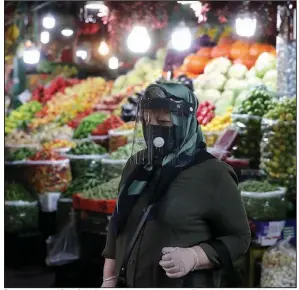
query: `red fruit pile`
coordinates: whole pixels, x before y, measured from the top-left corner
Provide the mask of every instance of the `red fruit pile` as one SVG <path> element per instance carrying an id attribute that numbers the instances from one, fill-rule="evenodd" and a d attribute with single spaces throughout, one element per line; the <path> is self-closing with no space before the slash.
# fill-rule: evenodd
<path id="1" fill-rule="evenodd" d="M 92 135 L 102 136 L 104 135 L 108 135 L 109 130 L 112 130 L 118 128 L 124 124 L 123 120 L 116 116 L 113 115 L 107 119 L 102 123 L 97 126 L 96 129 L 93 130 Z"/>
<path id="2" fill-rule="evenodd" d="M 30 158 L 31 161 L 35 161 L 52 160 L 65 160 L 66 158 L 55 152 L 51 150 L 41 149 L 43 150 L 38 151 L 35 155 Z"/>
<path id="3" fill-rule="evenodd" d="M 200 125 L 204 125 L 205 127 L 215 116 L 215 112 L 214 114 L 215 108 L 215 106 L 209 102 L 207 101 L 202 103 L 201 103 L 198 108 L 198 110 L 196 116 L 198 121 Z"/>
<path id="4" fill-rule="evenodd" d="M 46 86 L 39 86 L 33 91 L 32 96 L 32 100 L 34 100 L 38 101 L 42 103 L 45 103 L 52 99 L 52 98 L 55 94 L 59 92 L 64 93 L 65 89 L 68 87 L 74 86 L 76 84 L 80 83 L 80 80 L 76 79 L 66 79 L 62 77 L 57 77 L 51 82 L 49 86 L 45 87 Z"/>

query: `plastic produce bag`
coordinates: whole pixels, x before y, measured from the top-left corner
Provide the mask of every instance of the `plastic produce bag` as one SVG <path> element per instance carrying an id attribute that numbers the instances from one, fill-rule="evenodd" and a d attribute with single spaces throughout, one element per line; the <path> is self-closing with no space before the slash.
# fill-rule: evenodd
<path id="1" fill-rule="evenodd" d="M 63 160 L 57 160 L 35 161 L 27 161 L 24 168 L 25 182 L 30 186 L 33 191 L 37 193 L 58 192 L 64 192 L 67 188 L 72 179 L 71 171 L 70 166 L 70 162 L 67 158 Z"/>
<path id="2" fill-rule="evenodd" d="M 100 174 L 101 166 L 101 159 L 107 157 L 107 154 L 101 155 L 77 155 L 65 154 L 64 156 L 68 158 L 69 158 L 71 166 L 72 177 L 75 178 L 81 177 L 87 174 L 88 173 Z"/>
<path id="3" fill-rule="evenodd" d="M 44 212 L 53 212 L 57 211 L 57 206 L 58 200 L 60 197 L 61 193 L 55 192 L 51 192 L 47 193 L 41 194 L 38 196 L 41 207 L 41 210 Z"/>
<path id="4" fill-rule="evenodd" d="M 47 242 L 48 248 L 48 255 L 46 259 L 46 264 L 49 266 L 59 266 L 71 263 L 79 259 L 80 254 L 79 249 L 79 243 L 77 234 L 76 229 L 75 218 L 75 214 L 72 210 L 70 222 L 66 225 L 58 235 L 48 238 Z"/>
<path id="5" fill-rule="evenodd" d="M 242 191 L 241 194 L 243 200 L 247 215 L 250 219 L 259 220 L 267 220 L 265 221 L 274 220 L 282 220 L 286 219 L 288 207 L 288 203 L 285 199 L 286 188 L 279 188 L 275 191 L 265 192 L 246 192 Z"/>
<path id="6" fill-rule="evenodd" d="M 294 121 L 286 122 L 288 121 L 281 121 L 266 119 L 262 119 L 262 132 L 263 134 L 261 144 L 261 169 L 263 169 L 271 181 L 282 185 L 288 188 L 288 194 L 295 198 L 296 195 L 296 174 L 297 176 L 296 167 L 296 122 Z"/>
<path id="7" fill-rule="evenodd" d="M 260 144 L 262 137 L 261 126 L 261 122 L 262 118 L 258 116 L 241 114 L 233 114 L 232 116 L 234 127 L 238 131 L 238 136 L 236 144 L 233 149 L 233 153 L 234 157 L 239 158 L 246 158 L 250 159 L 252 166 L 258 168 L 260 160 Z"/>
<path id="8" fill-rule="evenodd" d="M 109 159 L 106 158 L 101 160 L 102 165 L 101 174 L 101 180 L 104 182 L 108 181 L 114 178 L 121 176 L 122 172 L 127 161 L 126 159 L 121 160 L 117 160 Z"/>
<path id="9" fill-rule="evenodd" d="M 297 275 L 296 251 L 289 242 L 290 238 L 279 242 L 273 247 L 269 249 L 264 253 L 262 261 L 261 286 L 262 288 L 271 287 L 296 287 L 296 273 Z"/>
<path id="10" fill-rule="evenodd" d="M 13 232 L 25 230 L 30 229 L 38 229 L 38 205 L 37 201 L 31 202 L 19 200 L 20 201 L 5 201 L 5 231 Z"/>

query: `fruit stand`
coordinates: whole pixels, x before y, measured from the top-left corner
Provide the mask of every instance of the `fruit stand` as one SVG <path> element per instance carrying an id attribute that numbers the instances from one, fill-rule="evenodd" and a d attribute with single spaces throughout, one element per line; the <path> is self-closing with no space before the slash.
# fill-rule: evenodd
<path id="1" fill-rule="evenodd" d="M 252 232 L 252 244 L 243 265 L 251 273 L 243 279 L 242 287 L 288 287 L 294 284 L 285 282 L 285 272 L 275 283 L 271 280 L 273 269 L 268 269 L 274 258 L 277 268 L 286 267 L 293 272 L 294 254 L 288 243 L 292 244 L 296 236 L 295 208 L 296 200 L 296 93 L 292 71 L 280 82 L 282 72 L 293 57 L 294 40 L 287 39 L 284 33 L 287 20 L 294 8 L 277 7 L 284 25 L 281 29 L 276 42 L 265 34 L 254 39 L 237 35 L 229 21 L 219 20 L 216 25 L 209 24 L 209 13 L 214 11 L 211 3 L 209 9 L 204 5 L 200 15 L 206 20 L 196 21 L 191 32 L 193 42 L 188 49 L 179 52 L 163 40 L 168 32 L 161 14 L 151 25 L 145 17 L 145 23 L 154 30 L 163 30 L 159 44 L 154 48 L 133 58 L 125 54 L 121 61 L 113 59 L 118 51 L 121 58 L 122 40 L 111 25 L 115 20 L 106 16 L 104 23 L 109 26 L 110 41 L 104 42 L 110 50 L 114 42 L 119 43 L 119 50 L 115 49 L 107 56 L 101 52 L 106 46 L 102 43 L 98 49 L 101 59 L 92 52 L 93 38 L 99 30 L 95 24 L 87 23 L 91 29 L 83 28 L 73 41 L 77 48 L 77 55 L 68 57 L 71 63 L 64 63 L 56 51 L 60 45 L 44 47 L 47 58 L 40 61 L 36 68 L 36 74 L 27 73 L 28 83 L 26 89 L 27 98 L 16 107 L 11 106 L 5 118 L 5 234 L 14 235 L 20 232 L 40 232 L 44 257 L 48 267 L 54 268 L 59 279 L 58 287 L 67 282 L 59 280 L 63 276 L 58 269 L 81 268 L 85 262 L 91 269 L 95 264 L 101 272 L 103 261 L 101 257 L 109 219 L 115 208 L 120 178 L 124 167 L 131 155 L 136 113 L 139 99 L 148 85 L 157 82 L 169 81 L 183 84 L 193 91 L 199 102 L 196 117 L 204 135 L 209 152 L 233 167 L 240 179 L 240 190 Z M 62 236 L 67 228 L 79 245 L 70 244 L 67 255 L 76 253 L 76 262 L 72 263 L 67 260 L 58 261 L 49 258 L 53 253 L 52 242 L 66 237 Z M 255 278 L 256 259 L 260 259 L 263 265 L 259 279 Z M 108 63 L 107 72 L 103 72 L 102 66 L 94 67 L 97 62 Z M 152 9 L 166 12 L 163 5 L 153 4 Z M 96 75 L 89 74 L 85 70 L 88 65 L 97 71 Z M 100 287 L 101 278 L 97 278 L 95 284 L 90 283 L 89 287 Z M 110 3 L 110 13 L 122 7 Z M 285 255 L 285 267 L 279 256 L 277 251 Z M 289 238 L 287 244 L 280 245 L 280 240 Z M 78 77 L 84 68 L 86 78 Z M 81 14 L 81 20 L 87 18 L 88 12 Z M 100 246 L 95 248 L 92 244 L 96 240 Z M 84 286 L 90 282 L 74 282 Z M 222 12 L 221 16 L 228 18 L 227 12 Z M 124 62 L 126 58 L 132 60 L 131 64 Z M 124 15 L 130 12 L 123 8 Z M 286 46 L 288 53 L 283 52 Z"/>

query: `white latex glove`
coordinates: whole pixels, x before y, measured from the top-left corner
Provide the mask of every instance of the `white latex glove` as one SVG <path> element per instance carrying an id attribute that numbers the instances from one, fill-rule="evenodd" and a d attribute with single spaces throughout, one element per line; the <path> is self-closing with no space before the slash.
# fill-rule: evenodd
<path id="1" fill-rule="evenodd" d="M 111 280 L 109 277 L 106 282 L 104 278 L 104 280 L 102 284 L 101 288 L 115 288 L 117 280 L 117 278 L 115 277 L 111 277 Z"/>
<path id="2" fill-rule="evenodd" d="M 163 253 L 162 259 L 159 263 L 165 271 L 167 276 L 170 278 L 179 278 L 184 276 L 188 274 L 188 273 L 197 269 L 206 268 L 210 268 L 211 264 L 204 251 L 200 246 L 196 246 L 191 248 L 179 248 L 167 247 L 162 249 L 162 255 Z"/>

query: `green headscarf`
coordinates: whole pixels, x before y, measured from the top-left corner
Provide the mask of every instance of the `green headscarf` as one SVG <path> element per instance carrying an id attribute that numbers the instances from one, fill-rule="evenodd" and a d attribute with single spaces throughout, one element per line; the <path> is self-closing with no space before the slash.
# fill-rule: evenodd
<path id="1" fill-rule="evenodd" d="M 197 98 L 191 90 L 184 85 L 176 83 L 169 82 L 167 83 L 162 83 L 150 85 L 148 88 L 155 86 L 159 87 L 166 92 L 166 98 L 176 97 L 176 98 L 192 104 L 195 109 L 193 114 L 190 114 L 187 118 L 184 116 L 178 116 L 171 112 L 171 117 L 173 124 L 181 128 L 185 128 L 181 134 L 186 134 L 182 144 L 180 144 L 179 151 L 175 154 L 171 154 L 164 158 L 163 165 L 167 164 L 171 161 L 177 156 L 183 154 L 188 156 L 192 156 L 197 148 L 200 142 L 205 142 L 205 140 L 200 127 L 197 121 L 196 116 L 196 112 L 198 108 L 198 102 Z"/>

